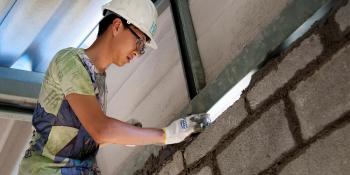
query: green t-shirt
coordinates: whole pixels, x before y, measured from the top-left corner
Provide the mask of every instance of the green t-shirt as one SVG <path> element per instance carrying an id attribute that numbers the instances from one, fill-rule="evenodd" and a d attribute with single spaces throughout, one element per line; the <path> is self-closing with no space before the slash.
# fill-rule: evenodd
<path id="1" fill-rule="evenodd" d="M 66 96 L 73 93 L 85 95 L 94 95 L 100 103 L 102 110 L 106 112 L 106 93 L 105 74 L 99 74 L 94 71 L 94 67 L 82 49 L 70 48 L 61 50 L 57 53 L 51 62 L 46 73 L 41 89 L 38 102 L 33 115 L 32 123 L 35 129 L 30 146 L 20 164 L 19 174 L 58 174 L 62 175 L 69 174 L 100 174 L 95 159 L 99 146 L 92 138 L 83 126 L 73 111 L 65 97 Z"/>

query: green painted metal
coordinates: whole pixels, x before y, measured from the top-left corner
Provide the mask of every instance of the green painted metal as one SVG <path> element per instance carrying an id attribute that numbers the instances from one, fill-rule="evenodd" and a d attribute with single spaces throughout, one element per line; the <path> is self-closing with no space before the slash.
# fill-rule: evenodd
<path id="1" fill-rule="evenodd" d="M 180 48 L 182 57 L 183 65 L 186 77 L 187 85 L 189 93 L 190 98 L 193 99 L 205 86 L 205 75 L 197 43 L 197 39 L 195 33 L 193 25 L 189 7 L 188 0 L 170 0 L 173 16 L 178 38 Z"/>
<path id="2" fill-rule="evenodd" d="M 0 67 L 0 118 L 11 119 L 31 122 L 32 114 L 35 104 L 29 101 L 35 101 L 38 97 L 40 91 L 41 85 L 44 75 L 43 73 L 39 73 L 27 71 L 19 70 L 8 68 Z"/>
<path id="3" fill-rule="evenodd" d="M 39 73 L 27 71 L 19 70 L 8 68 L 0 67 L 0 94 L 4 94 L 16 96 L 20 97 L 33 98 L 37 98 L 39 94 L 42 80 L 43 80 L 44 75 L 43 73 Z"/>

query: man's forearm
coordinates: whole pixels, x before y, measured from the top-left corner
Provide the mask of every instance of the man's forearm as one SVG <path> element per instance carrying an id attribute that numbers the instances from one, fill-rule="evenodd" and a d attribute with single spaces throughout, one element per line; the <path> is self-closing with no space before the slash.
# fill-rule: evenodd
<path id="1" fill-rule="evenodd" d="M 99 127 L 103 127 L 100 130 L 99 139 L 100 143 L 110 143 L 115 144 L 132 145 L 136 145 L 159 144 L 164 144 L 164 132 L 162 129 L 150 128 L 143 128 L 137 127 L 132 125 L 113 118 L 107 117 L 105 123 Z"/>

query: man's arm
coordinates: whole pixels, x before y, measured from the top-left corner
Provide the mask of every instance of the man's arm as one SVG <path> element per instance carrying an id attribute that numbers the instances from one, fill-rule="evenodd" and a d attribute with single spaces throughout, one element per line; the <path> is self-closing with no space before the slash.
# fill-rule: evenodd
<path id="1" fill-rule="evenodd" d="M 67 100 L 80 121 L 87 131 L 98 144 L 112 143 L 113 144 L 128 144 L 135 145 L 158 144 L 164 144 L 164 133 L 162 129 L 144 128 L 140 128 L 132 125 L 113 118 L 107 116 L 103 113 L 99 104 L 95 96 L 85 95 L 81 95 L 73 93 L 66 96 Z"/>

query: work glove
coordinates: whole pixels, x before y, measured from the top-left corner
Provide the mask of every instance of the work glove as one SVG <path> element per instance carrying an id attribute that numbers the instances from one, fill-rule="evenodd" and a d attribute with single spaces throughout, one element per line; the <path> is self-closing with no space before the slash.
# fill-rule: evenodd
<path id="1" fill-rule="evenodd" d="M 125 122 L 135 126 L 143 128 L 142 127 L 142 123 L 139 121 L 135 119 L 130 119 L 127 121 Z M 124 146 L 130 147 L 134 147 L 137 145 L 126 145 Z"/>
<path id="2" fill-rule="evenodd" d="M 193 114 L 189 116 L 173 121 L 170 125 L 165 128 L 163 128 L 164 134 L 164 143 L 167 144 L 173 144 L 181 142 L 188 136 L 193 133 L 199 132 L 203 130 L 205 128 L 210 125 L 211 121 L 209 117 L 209 114 L 203 113 L 199 114 Z"/>

